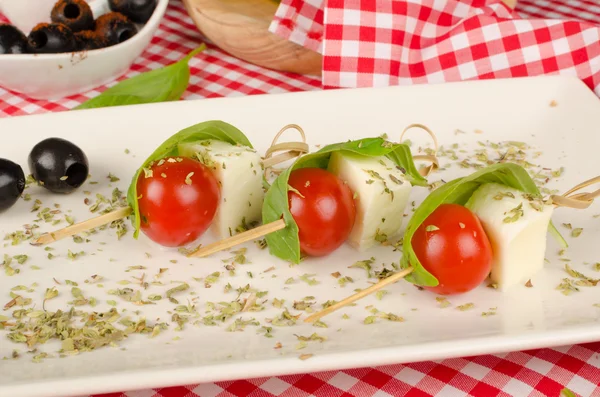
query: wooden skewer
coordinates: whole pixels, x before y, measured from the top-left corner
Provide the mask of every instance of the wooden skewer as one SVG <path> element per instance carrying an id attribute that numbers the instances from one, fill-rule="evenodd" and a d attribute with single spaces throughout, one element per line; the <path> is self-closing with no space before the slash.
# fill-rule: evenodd
<path id="1" fill-rule="evenodd" d="M 54 242 L 59 240 L 109 223 L 129 216 L 133 210 L 129 207 L 125 207 L 109 213 L 72 225 L 54 232 L 46 233 L 30 244 L 35 245 L 42 245 Z"/>
<path id="2" fill-rule="evenodd" d="M 341 301 L 325 309 L 306 318 L 304 321 L 308 323 L 316 321 L 325 316 L 369 295 L 404 278 L 414 270 L 412 267 L 409 267 L 382 280 L 368 288 L 348 297 Z"/>
<path id="3" fill-rule="evenodd" d="M 204 247 L 202 247 L 187 255 L 189 257 L 205 257 L 217 252 L 230 248 L 248 241 L 251 241 L 266 235 L 285 228 L 286 227 L 285 220 L 281 219 L 276 221 L 254 228 L 226 239 L 208 245 Z"/>

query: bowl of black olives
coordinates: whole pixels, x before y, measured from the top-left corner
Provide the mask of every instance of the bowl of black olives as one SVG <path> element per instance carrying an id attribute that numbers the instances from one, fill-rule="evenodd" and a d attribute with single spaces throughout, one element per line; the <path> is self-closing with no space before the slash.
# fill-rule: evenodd
<path id="1" fill-rule="evenodd" d="M 126 73 L 137 57 L 146 49 L 159 26 L 168 5 L 168 0 L 0 0 L 0 11 L 9 19 L 11 23 L 0 23 L 0 87 L 38 99 L 52 100 L 85 92 L 114 80 Z"/>

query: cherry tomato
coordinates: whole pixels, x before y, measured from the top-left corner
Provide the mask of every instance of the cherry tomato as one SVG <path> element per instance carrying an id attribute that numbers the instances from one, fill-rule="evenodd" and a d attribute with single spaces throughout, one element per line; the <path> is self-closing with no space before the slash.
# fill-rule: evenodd
<path id="1" fill-rule="evenodd" d="M 417 257 L 425 269 L 438 279 L 439 286 L 425 288 L 439 294 L 446 295 L 462 293 L 472 290 L 482 283 L 490 273 L 492 262 L 492 250 L 490 242 L 478 218 L 468 209 L 462 206 L 454 204 L 442 204 L 424 221 L 414 234 L 412 241 L 412 246 Z"/>
<path id="2" fill-rule="evenodd" d="M 208 167 L 197 161 L 187 158 L 167 158 L 157 162 L 150 168 L 152 175 L 148 177 L 143 172 L 138 179 L 137 186 L 138 199 L 141 221 L 141 230 L 153 241 L 166 247 L 179 247 L 192 242 L 201 236 L 209 227 L 215 215 L 220 199 L 220 188 L 217 180 Z"/>
<path id="3" fill-rule="evenodd" d="M 299 229 L 299 238 L 301 251 L 310 256 L 324 256 L 334 251 L 346 241 L 353 227 L 355 220 L 356 210 L 352 191 L 343 181 L 333 174 L 320 168 L 304 168 L 293 171 L 290 175 L 288 184 L 293 188 L 288 192 L 289 206 L 290 211 Z"/>

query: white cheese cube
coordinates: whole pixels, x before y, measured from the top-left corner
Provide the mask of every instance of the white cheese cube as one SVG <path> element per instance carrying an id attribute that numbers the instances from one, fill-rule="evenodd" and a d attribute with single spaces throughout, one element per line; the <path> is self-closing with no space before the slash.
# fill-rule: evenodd
<path id="1" fill-rule="evenodd" d="M 407 205 L 411 189 L 411 185 L 402 172 L 392 161 L 385 157 L 373 158 L 354 154 L 335 152 L 330 158 L 328 170 L 344 181 L 354 193 L 356 208 L 356 220 L 348 241 L 352 246 L 360 251 L 366 250 L 380 242 L 387 240 L 391 241 L 400 235 L 406 205 Z"/>
<path id="2" fill-rule="evenodd" d="M 262 184 L 262 164 L 260 155 L 253 149 L 245 146 L 236 146 L 225 142 L 213 140 L 208 140 L 199 142 L 187 143 L 179 145 L 179 155 L 186 157 L 196 158 L 212 169 L 219 183 L 221 190 L 221 201 L 218 208 L 211 228 L 219 238 L 224 239 L 236 234 L 236 229 L 241 225 L 249 225 L 261 221 L 262 206 L 264 198 L 264 192 Z"/>
<path id="3" fill-rule="evenodd" d="M 499 289 L 506 289 L 518 284 L 524 284 L 532 277 L 543 268 L 546 248 L 547 234 L 553 211 L 553 205 L 542 202 L 540 199 L 532 200 L 531 196 L 520 191 L 500 184 L 488 183 L 480 186 L 474 193 L 466 205 L 481 221 L 484 229 L 491 243 L 493 251 L 493 263 L 490 277 L 492 282 L 497 284 Z"/>

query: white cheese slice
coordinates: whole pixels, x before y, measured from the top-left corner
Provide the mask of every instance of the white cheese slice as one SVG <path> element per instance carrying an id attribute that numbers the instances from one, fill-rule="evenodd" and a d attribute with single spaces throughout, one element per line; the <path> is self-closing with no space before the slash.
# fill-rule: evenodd
<path id="1" fill-rule="evenodd" d="M 386 240 L 391 241 L 400 236 L 405 210 L 411 190 L 411 185 L 402 172 L 392 161 L 385 157 L 373 158 L 354 154 L 335 152 L 330 158 L 328 170 L 344 181 L 354 193 L 356 208 L 356 220 L 348 241 L 352 246 L 360 251 L 366 250 Z"/>
<path id="2" fill-rule="evenodd" d="M 520 191 L 500 184 L 488 183 L 481 186 L 476 190 L 466 205 L 480 220 L 485 231 L 491 243 L 493 251 L 493 261 L 490 277 L 492 282 L 497 284 L 499 289 L 504 290 L 518 284 L 524 284 L 532 277 L 543 268 L 546 248 L 547 234 L 553 211 L 553 205 L 542 202 L 540 199 L 532 200 L 531 196 Z"/>
<path id="3" fill-rule="evenodd" d="M 187 143 L 179 145 L 179 155 L 186 157 L 196 158 L 212 169 L 219 183 L 221 190 L 221 200 L 211 227 L 214 233 L 221 239 L 227 238 L 235 234 L 239 226 L 245 225 L 249 226 L 261 221 L 261 213 L 264 196 L 264 192 L 262 184 L 262 164 L 260 155 L 253 149 L 245 146 L 236 146 L 225 142 L 214 140 L 208 140 L 199 142 Z"/>

